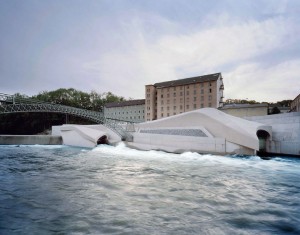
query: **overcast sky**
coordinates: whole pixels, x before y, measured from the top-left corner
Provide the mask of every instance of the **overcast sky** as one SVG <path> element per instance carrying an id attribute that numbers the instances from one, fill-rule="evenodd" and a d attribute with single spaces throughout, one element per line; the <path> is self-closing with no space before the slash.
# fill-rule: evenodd
<path id="1" fill-rule="evenodd" d="M 225 99 L 234 98 L 273 102 L 285 99 L 294 99 L 300 92 L 300 0 L 245 0 L 241 1 L 235 0 L 0 0 L 0 93 L 35 95 L 42 91 L 49 91 L 61 88 L 73 88 L 88 92 L 94 90 L 100 93 L 109 91 L 127 98 L 144 98 L 145 85 L 164 81 L 184 78 L 219 72 L 223 75 L 225 87 Z"/>

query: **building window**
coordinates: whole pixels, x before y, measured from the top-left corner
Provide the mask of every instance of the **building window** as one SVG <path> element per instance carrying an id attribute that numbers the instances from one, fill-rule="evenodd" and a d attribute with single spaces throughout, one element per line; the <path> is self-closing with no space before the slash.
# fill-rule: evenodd
<path id="1" fill-rule="evenodd" d="M 204 87 L 204 83 L 201 83 L 201 87 L 203 88 Z"/>
<path id="2" fill-rule="evenodd" d="M 183 101 L 182 97 L 181 99 L 180 97 L 180 103 L 184 102 Z"/>
<path id="3" fill-rule="evenodd" d="M 213 104 L 209 103 L 209 107 L 212 107 L 212 105 Z"/>
<path id="4" fill-rule="evenodd" d="M 196 90 L 194 90 L 194 95 L 196 95 Z"/>
<path id="5" fill-rule="evenodd" d="M 209 89 L 209 93 L 212 93 L 212 89 Z"/>
<path id="6" fill-rule="evenodd" d="M 186 94 L 189 95 L 189 91 L 187 91 Z"/>
<path id="7" fill-rule="evenodd" d="M 201 108 L 204 108 L 204 104 L 202 102 L 201 104 Z"/>
<path id="8" fill-rule="evenodd" d="M 167 97 L 168 99 L 170 95 L 170 94 L 168 92 Z"/>
<path id="9" fill-rule="evenodd" d="M 169 92 L 169 88 L 167 88 L 168 93 Z"/>
<path id="10" fill-rule="evenodd" d="M 173 115 L 176 115 L 176 112 L 174 112 Z"/>
<path id="11" fill-rule="evenodd" d="M 196 99 L 198 98 L 194 97 L 194 101 L 198 100 Z"/>
<path id="12" fill-rule="evenodd" d="M 189 109 L 189 105 L 186 105 L 186 108 Z"/>
<path id="13" fill-rule="evenodd" d="M 163 115 L 165 114 L 161 113 L 161 117 L 165 116 Z"/>
<path id="14" fill-rule="evenodd" d="M 210 94 L 209 96 L 209 101 L 213 100 L 212 99 L 212 96 Z"/>
<path id="15" fill-rule="evenodd" d="M 173 110 L 176 110 L 176 106 L 175 107 L 174 105 Z"/>
<path id="16" fill-rule="evenodd" d="M 189 86 L 187 86 L 187 89 L 189 89 Z"/>
<path id="17" fill-rule="evenodd" d="M 182 86 L 180 86 L 180 90 L 182 90 Z"/>
<path id="18" fill-rule="evenodd" d="M 161 111 L 163 111 L 163 107 L 161 107 Z"/>
<path id="19" fill-rule="evenodd" d="M 176 87 L 174 87 L 173 90 L 176 91 Z"/>
<path id="20" fill-rule="evenodd" d="M 204 101 L 204 96 L 201 96 L 201 101 Z"/>
<path id="21" fill-rule="evenodd" d="M 167 113 L 168 118 L 169 117 L 169 113 Z"/>
<path id="22" fill-rule="evenodd" d="M 163 94 L 161 94 L 161 98 L 163 98 Z"/>
<path id="23" fill-rule="evenodd" d="M 173 96 L 176 97 L 176 92 L 174 92 Z"/>
<path id="24" fill-rule="evenodd" d="M 167 106 L 167 110 L 169 111 L 169 106 Z"/>
<path id="25" fill-rule="evenodd" d="M 180 92 L 180 96 L 183 96 L 183 92 Z"/>
<path id="26" fill-rule="evenodd" d="M 171 101 L 167 100 L 167 104 L 171 103 L 169 102 Z"/>
<path id="27" fill-rule="evenodd" d="M 201 94 L 204 94 L 204 89 L 201 89 Z"/>
<path id="28" fill-rule="evenodd" d="M 210 86 L 213 84 L 209 83 L 209 87 Z"/>
<path id="29" fill-rule="evenodd" d="M 183 108 L 182 104 L 181 106 L 180 104 L 180 110 L 184 109 Z"/>
<path id="30" fill-rule="evenodd" d="M 196 109 L 197 108 L 195 103 L 194 105 L 194 109 Z"/>

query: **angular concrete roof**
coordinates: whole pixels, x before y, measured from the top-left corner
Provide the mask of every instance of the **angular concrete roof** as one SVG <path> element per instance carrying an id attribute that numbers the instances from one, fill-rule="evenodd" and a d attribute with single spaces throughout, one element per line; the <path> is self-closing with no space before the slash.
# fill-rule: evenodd
<path id="1" fill-rule="evenodd" d="M 207 130 L 215 137 L 221 137 L 233 143 L 241 145 L 251 149 L 259 150 L 259 143 L 257 135 L 257 130 L 263 130 L 269 133 L 270 137 L 272 136 L 272 128 L 271 126 L 247 120 L 229 115 L 223 112 L 213 108 L 204 108 L 189 112 L 153 121 L 142 123 L 135 125 L 139 128 L 158 128 L 165 127 L 163 128 L 171 127 L 202 126 Z"/>
<path id="2" fill-rule="evenodd" d="M 187 85 L 201 82 L 214 81 L 218 79 L 221 75 L 221 73 L 214 73 L 216 74 L 212 74 L 200 76 L 188 78 L 176 80 L 168 81 L 159 83 L 155 83 L 154 86 L 158 88 L 169 87 L 183 85 Z"/>

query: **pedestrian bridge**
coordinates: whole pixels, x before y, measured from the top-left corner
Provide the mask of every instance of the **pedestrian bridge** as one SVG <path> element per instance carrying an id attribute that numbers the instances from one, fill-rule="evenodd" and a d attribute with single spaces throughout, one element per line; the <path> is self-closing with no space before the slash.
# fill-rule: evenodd
<path id="1" fill-rule="evenodd" d="M 130 133 L 128 133 L 127 129 L 134 124 L 132 122 L 111 118 L 105 118 L 103 112 L 99 112 L 78 108 L 53 103 L 45 102 L 38 100 L 27 98 L 23 98 L 11 95 L 0 93 L 0 114 L 17 113 L 26 113 L 31 112 L 35 113 L 38 112 L 59 113 L 71 115 L 79 117 L 90 120 L 98 124 L 102 124 L 106 126 L 118 134 L 124 140 L 131 141 L 132 137 Z"/>

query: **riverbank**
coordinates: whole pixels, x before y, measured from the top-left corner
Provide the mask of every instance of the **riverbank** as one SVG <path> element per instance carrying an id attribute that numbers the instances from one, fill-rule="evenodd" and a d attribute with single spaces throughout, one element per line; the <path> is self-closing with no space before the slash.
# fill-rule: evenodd
<path id="1" fill-rule="evenodd" d="M 63 143 L 62 138 L 61 136 L 43 135 L 0 135 L 0 145 L 47 145 L 62 145 Z"/>

